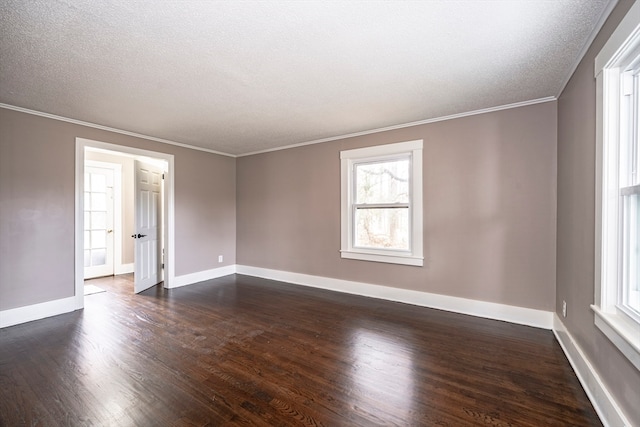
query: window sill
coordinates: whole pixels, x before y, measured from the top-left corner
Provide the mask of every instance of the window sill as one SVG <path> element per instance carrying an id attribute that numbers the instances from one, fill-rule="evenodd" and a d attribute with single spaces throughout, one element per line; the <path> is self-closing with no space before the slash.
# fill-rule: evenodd
<path id="1" fill-rule="evenodd" d="M 412 256 L 394 255 L 389 255 L 373 254 L 369 253 L 348 251 L 342 250 L 341 255 L 342 258 L 377 262 L 416 266 L 423 266 L 424 262 L 424 258 Z"/>
<path id="2" fill-rule="evenodd" d="M 640 325 L 631 322 L 626 320 L 619 314 L 607 313 L 601 310 L 601 308 L 595 305 L 590 305 L 595 314 L 595 324 L 607 337 L 631 362 L 640 371 Z"/>

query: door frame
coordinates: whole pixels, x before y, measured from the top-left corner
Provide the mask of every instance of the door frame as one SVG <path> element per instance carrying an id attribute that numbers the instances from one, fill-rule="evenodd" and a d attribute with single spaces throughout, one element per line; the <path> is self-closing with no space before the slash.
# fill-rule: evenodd
<path id="1" fill-rule="evenodd" d="M 164 213 L 163 218 L 164 268 L 163 272 L 164 288 L 170 288 L 175 279 L 175 272 L 174 268 L 175 260 L 175 220 L 174 213 L 175 209 L 174 194 L 174 155 L 170 154 L 103 142 L 77 137 L 76 141 L 75 178 L 75 291 L 76 309 L 82 309 L 84 305 L 84 243 L 83 239 L 84 221 L 84 177 L 85 149 L 89 147 L 122 153 L 129 155 L 160 159 L 167 162 L 168 169 L 165 175 L 164 186 L 163 209 Z"/>

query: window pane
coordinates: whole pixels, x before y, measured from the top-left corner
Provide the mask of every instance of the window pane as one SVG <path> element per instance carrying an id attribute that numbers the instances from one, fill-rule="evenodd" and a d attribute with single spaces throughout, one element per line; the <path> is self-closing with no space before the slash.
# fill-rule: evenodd
<path id="1" fill-rule="evenodd" d="M 91 229 L 106 229 L 106 212 L 91 212 Z"/>
<path id="2" fill-rule="evenodd" d="M 89 173 L 85 173 L 84 176 L 84 191 L 90 191 L 90 175 Z"/>
<path id="3" fill-rule="evenodd" d="M 86 230 L 91 229 L 90 214 L 90 212 L 86 211 L 84 213 L 84 229 Z"/>
<path id="4" fill-rule="evenodd" d="M 409 159 L 400 159 L 392 161 L 375 163 L 365 163 L 356 165 L 356 204 L 362 204 L 367 203 L 371 204 L 382 203 L 409 203 L 409 178 L 410 164 Z"/>
<path id="5" fill-rule="evenodd" d="M 85 192 L 84 195 L 84 210 L 90 210 L 91 208 L 91 193 L 87 192 Z"/>
<path id="6" fill-rule="evenodd" d="M 91 265 L 93 266 L 100 265 L 104 265 L 106 262 L 106 250 L 104 249 L 101 249 L 97 250 L 92 250 L 91 253 Z"/>
<path id="7" fill-rule="evenodd" d="M 99 248 L 105 248 L 106 246 L 106 231 L 104 230 L 100 230 L 94 231 L 96 230 L 92 231 L 91 232 L 91 247 L 92 249 Z"/>
<path id="8" fill-rule="evenodd" d="M 84 253 L 84 267 L 89 267 L 91 262 L 90 255 L 90 250 L 85 250 Z"/>
<path id="9" fill-rule="evenodd" d="M 625 289 L 623 303 L 640 314 L 640 207 L 640 196 L 636 194 L 624 196 L 624 203 L 623 214 L 624 218 L 623 247 L 623 281 Z"/>
<path id="10" fill-rule="evenodd" d="M 106 193 L 91 193 L 91 210 L 102 210 L 106 211 Z"/>
<path id="11" fill-rule="evenodd" d="M 409 208 L 399 208 L 393 209 L 385 208 L 383 209 L 356 209 L 355 216 L 356 223 L 355 238 L 355 246 L 360 247 L 392 249 L 403 250 L 409 250 Z"/>
<path id="12" fill-rule="evenodd" d="M 106 192 L 106 175 L 96 173 L 92 173 L 91 176 L 91 191 L 96 192 Z"/>

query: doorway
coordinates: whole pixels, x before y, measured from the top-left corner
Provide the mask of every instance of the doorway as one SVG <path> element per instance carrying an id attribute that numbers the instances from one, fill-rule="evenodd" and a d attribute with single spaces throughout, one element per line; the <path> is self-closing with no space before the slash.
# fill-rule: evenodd
<path id="1" fill-rule="evenodd" d="M 76 278 L 75 282 L 77 307 L 84 308 L 84 279 L 93 275 L 84 276 L 88 260 L 91 268 L 94 260 L 99 265 L 104 260 L 108 265 L 109 240 L 113 239 L 113 267 L 104 267 L 99 275 L 123 274 L 137 271 L 139 278 L 146 278 L 146 286 L 152 286 L 164 280 L 164 287 L 169 287 L 174 277 L 173 271 L 174 251 L 173 233 L 174 229 L 173 214 L 173 155 L 111 144 L 76 137 Z M 131 199 L 130 205 L 137 204 L 148 207 L 148 203 L 139 203 L 140 196 L 133 187 L 141 187 L 133 177 L 130 181 L 126 175 L 135 177 L 138 166 L 143 164 L 147 171 L 151 168 L 163 178 L 160 184 L 162 189 L 153 194 L 155 206 L 158 211 L 155 251 L 150 251 L 149 239 L 136 240 L 132 237 L 147 234 L 138 232 L 136 223 L 148 230 L 148 224 L 142 224 L 139 218 L 134 218 L 134 212 L 140 208 L 131 206 L 125 207 L 123 201 Z M 102 218 L 108 214 L 102 203 L 104 193 L 108 198 L 109 192 L 109 173 L 102 170 L 92 170 L 96 165 L 93 160 L 101 154 L 107 159 L 119 159 L 120 173 L 114 169 L 113 197 L 122 202 L 114 204 L 113 227 L 111 227 L 108 218 L 102 223 Z M 116 182 L 120 176 L 123 197 L 115 194 Z M 149 280 L 149 265 L 157 267 L 157 277 Z M 122 164 L 131 164 L 131 170 L 126 173 L 122 170 Z M 146 188 L 139 191 L 143 199 L 148 192 Z M 92 182 L 92 172 L 97 173 L 95 186 Z M 143 285 L 135 286 L 136 293 L 143 290 Z M 108 166 L 106 161 L 96 166 Z M 148 218 L 148 209 L 144 216 Z M 102 182 L 107 182 L 106 189 Z M 95 198 L 97 205 L 92 204 Z"/>

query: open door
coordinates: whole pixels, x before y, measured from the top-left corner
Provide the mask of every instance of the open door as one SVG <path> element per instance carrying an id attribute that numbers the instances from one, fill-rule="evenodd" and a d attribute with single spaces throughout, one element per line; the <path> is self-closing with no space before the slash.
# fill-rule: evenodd
<path id="1" fill-rule="evenodd" d="M 135 160 L 135 232 L 132 236 L 135 240 L 134 287 L 135 294 L 141 292 L 157 284 L 162 280 L 160 259 L 161 255 L 160 232 L 161 217 L 162 177 L 163 171 L 156 166 Z"/>
<path id="2" fill-rule="evenodd" d="M 113 209 L 114 169 L 86 166 L 84 181 L 85 186 L 84 191 L 84 279 L 106 276 L 114 274 L 114 268 Z"/>

